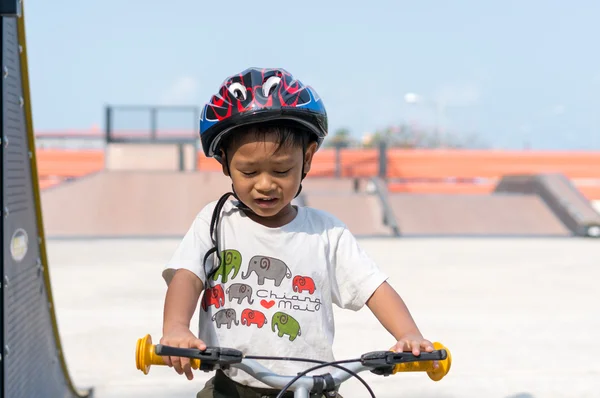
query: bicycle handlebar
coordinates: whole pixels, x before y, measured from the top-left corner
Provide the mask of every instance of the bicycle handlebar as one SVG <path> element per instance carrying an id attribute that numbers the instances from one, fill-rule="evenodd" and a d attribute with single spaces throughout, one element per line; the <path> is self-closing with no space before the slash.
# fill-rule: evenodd
<path id="1" fill-rule="evenodd" d="M 149 373 L 151 365 L 166 365 L 162 356 L 176 356 L 189 358 L 192 369 L 198 369 L 208 372 L 217 368 L 225 369 L 231 366 L 241 369 L 260 381 L 275 387 L 280 387 L 290 381 L 294 377 L 279 375 L 274 373 L 253 359 L 245 358 L 242 352 L 234 349 L 215 347 L 209 347 L 203 351 L 196 349 L 179 348 L 161 345 L 153 345 L 150 334 L 138 339 L 136 347 L 136 367 L 145 374 Z M 439 381 L 449 372 L 451 365 L 451 356 L 449 350 L 440 343 L 435 341 L 433 353 L 422 352 L 418 357 L 409 352 L 375 351 L 364 354 L 354 363 L 344 364 L 344 368 L 357 373 L 368 370 L 375 374 L 386 376 L 400 372 L 426 372 L 431 380 Z M 330 374 L 338 386 L 352 375 L 342 369 L 337 369 Z M 312 376 L 304 376 L 295 383 L 298 387 L 303 385 L 308 389 L 312 388 L 315 381 Z M 439 364 L 438 369 L 434 368 L 434 361 Z"/>
<path id="2" fill-rule="evenodd" d="M 146 335 L 145 337 L 137 340 L 136 349 L 136 368 L 147 375 L 149 372 L 151 365 L 166 365 L 163 356 L 156 354 L 156 346 L 152 344 L 152 340 L 150 335 Z M 195 358 L 190 358 L 190 362 L 192 369 L 196 370 L 200 368 L 200 360 Z"/>

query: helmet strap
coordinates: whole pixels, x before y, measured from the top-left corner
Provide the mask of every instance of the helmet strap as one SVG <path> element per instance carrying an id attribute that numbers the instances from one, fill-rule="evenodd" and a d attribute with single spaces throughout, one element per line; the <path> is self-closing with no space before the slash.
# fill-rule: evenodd
<path id="1" fill-rule="evenodd" d="M 302 174 L 301 181 L 306 177 L 307 173 L 305 173 L 305 162 L 306 150 L 306 146 L 307 145 L 303 144 L 303 148 L 302 167 Z M 298 191 L 295 196 L 295 198 L 298 197 L 302 190 L 302 184 L 301 182 L 298 190 Z"/>
<path id="2" fill-rule="evenodd" d="M 237 201 L 239 202 L 236 207 L 237 207 L 242 210 L 247 211 L 253 212 L 251 208 L 249 207 L 244 203 L 242 201 L 239 197 L 235 191 L 233 184 L 232 185 L 232 194 Z M 223 155 L 222 159 L 220 156 L 220 161 L 224 162 L 227 172 L 231 179 L 231 173 L 228 160 L 227 155 L 225 151 L 223 151 Z"/>

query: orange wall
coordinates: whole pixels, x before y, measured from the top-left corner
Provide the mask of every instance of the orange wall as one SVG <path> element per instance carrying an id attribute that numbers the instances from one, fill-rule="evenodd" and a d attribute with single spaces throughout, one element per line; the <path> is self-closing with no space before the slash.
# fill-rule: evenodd
<path id="1" fill-rule="evenodd" d="M 455 193 L 489 193 L 502 175 L 511 174 L 561 173 L 572 179 L 574 183 L 589 199 L 600 200 L 600 152 L 534 151 L 441 150 L 413 150 L 392 149 L 388 150 L 388 175 L 391 191 L 400 192 Z M 104 150 L 77 150 L 37 149 L 37 155 L 40 180 L 54 176 L 59 177 L 74 177 L 104 169 Z M 340 170 L 343 177 L 366 177 L 378 175 L 379 166 L 378 149 L 347 149 L 340 152 L 341 166 Z M 336 152 L 331 149 L 322 149 L 315 154 L 310 176 L 335 176 L 336 164 Z M 198 155 L 198 170 L 220 170 L 220 165 L 213 159 L 205 158 L 201 150 Z M 468 179 L 461 183 L 460 179 Z M 476 178 L 482 180 L 474 182 Z"/>
<path id="2" fill-rule="evenodd" d="M 388 178 L 449 178 L 453 177 L 468 178 L 497 178 L 505 174 L 518 173 L 543 173 L 556 172 L 563 173 L 571 178 L 600 178 L 600 152 L 559 152 L 456 150 L 413 150 L 391 149 L 388 153 Z M 378 171 L 378 151 L 369 149 L 341 151 L 342 173 L 348 176 L 375 175 Z M 318 165 L 318 174 L 334 175 L 335 167 L 335 151 L 328 149 L 317 152 L 314 160 Z"/>

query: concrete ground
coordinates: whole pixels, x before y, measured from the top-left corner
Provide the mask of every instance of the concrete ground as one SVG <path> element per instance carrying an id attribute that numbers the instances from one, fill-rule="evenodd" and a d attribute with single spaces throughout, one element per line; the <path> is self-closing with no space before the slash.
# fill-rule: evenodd
<path id="1" fill-rule="evenodd" d="M 459 397 L 518 398 L 600 397 L 600 348 L 597 343 L 600 327 L 600 240 L 551 239 L 443 239 L 363 240 L 362 244 L 391 277 L 390 281 L 404 298 L 425 335 L 446 345 L 453 355 L 452 369 L 446 378 L 436 384 L 423 373 L 401 374 L 386 378 L 367 373 L 363 374 L 379 398 L 414 397 Z M 94 386 L 97 398 L 164 397 L 193 397 L 210 375 L 199 372 L 191 383 L 168 367 L 153 367 L 148 376 L 135 369 L 135 341 L 149 332 L 157 342 L 160 337 L 163 299 L 166 288 L 160 276 L 162 266 L 178 244 L 177 240 L 84 240 L 80 241 L 49 241 L 48 246 L 51 277 L 59 325 L 69 369 L 76 386 Z M 335 350 L 337 358 L 353 357 L 370 350 L 388 349 L 394 341 L 368 310 L 356 312 L 338 311 Z M 367 397 L 367 392 L 358 381 L 350 380 L 340 390 L 344 397 Z"/>

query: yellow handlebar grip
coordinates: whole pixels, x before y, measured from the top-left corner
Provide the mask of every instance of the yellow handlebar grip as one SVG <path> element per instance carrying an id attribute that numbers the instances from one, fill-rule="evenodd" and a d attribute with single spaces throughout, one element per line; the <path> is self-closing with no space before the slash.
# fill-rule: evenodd
<path id="1" fill-rule="evenodd" d="M 137 339 L 136 350 L 136 368 L 146 374 L 148 375 L 151 365 L 166 365 L 162 356 L 155 354 L 155 347 L 152 343 L 151 337 L 148 333 L 144 338 Z M 190 359 L 190 362 L 192 369 L 198 369 L 200 366 L 200 359 Z"/>
<path id="2" fill-rule="evenodd" d="M 441 380 L 449 371 L 451 366 L 452 361 L 450 351 L 439 342 L 435 342 L 433 345 L 435 350 L 445 349 L 447 353 L 447 357 L 445 360 L 437 361 L 439 365 L 438 369 L 434 369 L 434 361 L 429 361 L 411 362 L 396 364 L 392 373 L 393 374 L 400 372 L 405 372 L 426 371 L 431 380 L 437 381 Z"/>

